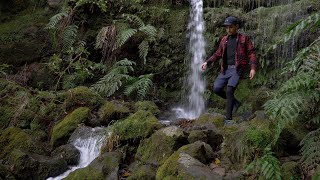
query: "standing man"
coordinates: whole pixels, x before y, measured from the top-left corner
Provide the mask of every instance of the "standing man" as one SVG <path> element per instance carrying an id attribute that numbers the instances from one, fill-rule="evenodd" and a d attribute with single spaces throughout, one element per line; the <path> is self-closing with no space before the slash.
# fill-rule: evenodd
<path id="1" fill-rule="evenodd" d="M 227 100 L 226 117 L 225 124 L 231 124 L 235 122 L 232 119 L 232 113 L 237 111 L 241 103 L 234 97 L 234 93 L 239 82 L 240 76 L 247 70 L 249 71 L 250 66 L 250 71 L 249 75 L 250 81 L 254 77 L 256 73 L 257 61 L 255 51 L 253 45 L 248 36 L 238 33 L 239 25 L 239 20 L 232 16 L 228 16 L 225 20 L 223 25 L 226 27 L 227 35 L 223 37 L 220 43 L 217 51 L 205 62 L 201 66 L 204 71 L 209 65 L 221 58 L 222 58 L 221 67 L 221 71 L 214 83 L 214 92 L 221 97 Z M 224 88 L 227 84 L 227 89 L 225 93 Z"/>

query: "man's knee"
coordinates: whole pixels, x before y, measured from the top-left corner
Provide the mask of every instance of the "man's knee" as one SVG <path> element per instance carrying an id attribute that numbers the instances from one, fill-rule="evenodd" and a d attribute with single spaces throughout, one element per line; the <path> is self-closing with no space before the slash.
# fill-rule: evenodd
<path id="1" fill-rule="evenodd" d="M 219 94 L 224 90 L 222 88 L 218 87 L 214 87 L 213 90 L 215 94 Z"/>

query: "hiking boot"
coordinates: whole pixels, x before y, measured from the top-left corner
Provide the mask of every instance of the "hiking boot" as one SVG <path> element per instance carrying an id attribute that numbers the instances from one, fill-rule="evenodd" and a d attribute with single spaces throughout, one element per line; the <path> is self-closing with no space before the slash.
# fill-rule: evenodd
<path id="1" fill-rule="evenodd" d="M 241 105 L 242 105 L 239 101 L 235 101 L 233 107 L 233 112 L 231 113 L 235 114 L 238 110 Z"/>
<path id="2" fill-rule="evenodd" d="M 229 126 L 227 125 L 232 125 L 236 124 L 236 121 L 232 120 L 224 120 L 224 125 Z"/>

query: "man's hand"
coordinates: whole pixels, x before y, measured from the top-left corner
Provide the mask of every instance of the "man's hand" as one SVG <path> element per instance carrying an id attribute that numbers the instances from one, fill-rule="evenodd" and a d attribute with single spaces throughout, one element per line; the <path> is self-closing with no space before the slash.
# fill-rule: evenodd
<path id="1" fill-rule="evenodd" d="M 251 69 L 249 76 L 251 81 L 252 80 L 256 73 L 257 72 L 253 69 Z"/>
<path id="2" fill-rule="evenodd" d="M 206 70 L 207 64 L 207 62 L 204 62 L 201 66 L 202 70 Z"/>

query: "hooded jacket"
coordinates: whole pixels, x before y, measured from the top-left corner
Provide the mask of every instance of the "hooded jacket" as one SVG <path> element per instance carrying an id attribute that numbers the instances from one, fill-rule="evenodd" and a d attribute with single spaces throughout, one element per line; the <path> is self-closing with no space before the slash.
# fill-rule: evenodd
<path id="1" fill-rule="evenodd" d="M 255 50 L 251 41 L 248 36 L 238 33 L 237 34 L 236 44 L 235 53 L 235 61 L 236 69 L 239 70 L 247 68 L 250 63 L 250 66 L 251 70 L 256 70 L 257 64 L 257 60 Z M 218 48 L 216 52 L 206 61 L 208 65 L 209 65 L 221 58 L 223 59 L 221 65 L 221 72 L 223 73 L 227 69 L 226 56 L 226 49 L 229 36 L 230 35 L 225 35 L 221 40 Z"/>

